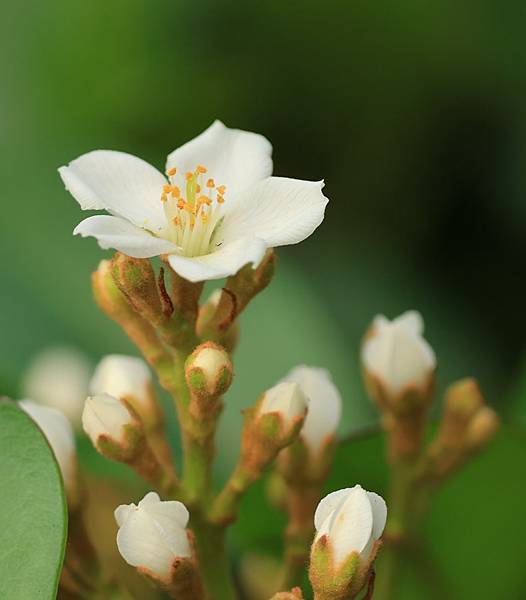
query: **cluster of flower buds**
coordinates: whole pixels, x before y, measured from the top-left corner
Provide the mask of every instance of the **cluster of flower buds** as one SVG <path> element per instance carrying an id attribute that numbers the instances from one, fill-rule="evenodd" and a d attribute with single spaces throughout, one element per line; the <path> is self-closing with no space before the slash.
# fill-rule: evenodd
<path id="1" fill-rule="evenodd" d="M 373 563 L 380 545 L 380 539 L 386 523 L 387 509 L 385 502 L 377 493 L 365 491 L 361 486 L 357 485 L 352 488 L 339 490 L 331 493 L 321 500 L 315 512 L 314 520 L 316 535 L 311 550 L 311 558 L 309 574 L 316 598 L 323 600 L 344 600 L 356 597 L 368 582 L 371 575 Z"/>
<path id="2" fill-rule="evenodd" d="M 451 385 L 446 393 L 443 406 L 441 423 L 436 437 L 427 450 L 427 475 L 435 480 L 440 480 L 446 477 L 463 463 L 472 455 L 485 447 L 498 430 L 499 424 L 499 419 L 494 410 L 485 404 L 484 399 L 475 380 L 468 378 Z"/>
<path id="3" fill-rule="evenodd" d="M 118 550 L 126 562 L 137 569 L 140 573 L 167 591 L 172 597 L 182 600 L 203 600 L 205 596 L 202 580 L 200 575 L 191 532 L 187 528 L 190 513 L 180 501 L 162 501 L 157 493 L 151 491 L 137 504 L 119 505 L 114 513 L 119 529 L 117 535 Z"/>

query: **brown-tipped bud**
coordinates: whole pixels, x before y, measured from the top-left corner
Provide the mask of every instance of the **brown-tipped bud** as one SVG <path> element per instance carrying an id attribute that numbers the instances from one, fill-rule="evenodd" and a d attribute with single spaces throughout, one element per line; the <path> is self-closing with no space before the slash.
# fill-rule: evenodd
<path id="1" fill-rule="evenodd" d="M 146 259 L 139 259 L 117 252 L 112 259 L 111 270 L 115 283 L 138 313 L 151 323 L 161 323 L 164 318 L 156 275 L 150 261 Z"/>
<path id="2" fill-rule="evenodd" d="M 188 387 L 193 394 L 204 399 L 214 399 L 222 395 L 227 391 L 231 384 L 233 376 L 233 368 L 232 363 L 228 354 L 221 346 L 212 342 L 207 342 L 198 346 L 187 359 L 185 367 L 185 375 Z"/>
<path id="3" fill-rule="evenodd" d="M 265 289 L 269 284 L 274 276 L 276 265 L 276 254 L 273 249 L 269 249 L 256 269 L 253 269 L 250 264 L 242 268 L 236 275 L 229 277 L 225 286 L 227 290 L 235 295 L 236 299 L 237 315 L 241 312 L 255 296 Z"/>
<path id="4" fill-rule="evenodd" d="M 190 282 L 179 275 L 173 270 L 168 261 L 166 255 L 160 258 L 162 258 L 170 279 L 170 285 L 171 299 L 174 309 L 176 318 L 181 319 L 191 324 L 195 323 L 197 316 L 199 299 L 203 289 L 203 282 Z"/>
<path id="5" fill-rule="evenodd" d="M 498 415 L 491 408 L 484 406 L 478 410 L 470 422 L 466 435 L 466 443 L 467 447 L 470 451 L 475 452 L 485 447 L 494 436 L 498 430 L 500 425 L 500 421 Z"/>
<path id="6" fill-rule="evenodd" d="M 122 462 L 131 462 L 142 448 L 144 440 L 144 433 L 141 421 L 126 402 L 107 394 L 99 394 L 87 398 L 82 416 L 83 429 L 99 452 L 111 460 Z"/>
<path id="7" fill-rule="evenodd" d="M 440 432 L 441 443 L 446 446 L 458 445 L 462 439 L 471 420 L 477 411 L 483 406 L 484 400 L 477 383 L 473 378 L 466 378 L 451 385 L 447 390 L 444 401 L 443 414 Z"/>

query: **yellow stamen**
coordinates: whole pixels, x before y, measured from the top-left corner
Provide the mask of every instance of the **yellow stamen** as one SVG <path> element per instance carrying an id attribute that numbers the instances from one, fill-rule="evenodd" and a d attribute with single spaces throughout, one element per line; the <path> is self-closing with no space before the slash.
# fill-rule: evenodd
<path id="1" fill-rule="evenodd" d="M 201 191 L 201 187 L 198 183 L 196 186 L 196 193 L 202 192 Z"/>
<path id="2" fill-rule="evenodd" d="M 163 186 L 163 192 L 166 194 L 171 192 L 172 186 L 170 184 L 166 184 L 164 185 Z"/>
<path id="3" fill-rule="evenodd" d="M 213 188 L 215 187 L 215 183 L 213 178 L 209 178 L 207 181 L 206 186 L 209 188 Z"/>
<path id="4" fill-rule="evenodd" d="M 161 200 L 162 202 L 166 202 L 167 200 L 167 194 L 163 192 L 161 196 Z"/>
<path id="5" fill-rule="evenodd" d="M 198 201 L 199 205 L 205 204 L 207 205 L 211 205 L 211 199 L 207 196 L 203 195 L 199 197 Z"/>
<path id="6" fill-rule="evenodd" d="M 225 201 L 223 196 L 219 195 L 218 194 L 217 199 L 218 204 L 223 204 L 224 202 Z"/>
<path id="7" fill-rule="evenodd" d="M 196 169 L 196 173 L 198 173 L 203 174 L 207 172 L 207 170 L 204 166 L 200 165 L 198 165 Z"/>
<path id="8" fill-rule="evenodd" d="M 187 172 L 185 175 L 185 177 L 186 181 L 187 181 L 191 180 L 194 176 L 194 173 L 191 172 Z"/>
<path id="9" fill-rule="evenodd" d="M 167 175 L 170 177 L 174 176 L 175 175 L 177 171 L 176 167 L 172 167 L 167 171 Z"/>
<path id="10" fill-rule="evenodd" d="M 224 194 L 226 190 L 226 186 L 225 185 L 221 185 L 217 187 L 217 190 L 220 195 L 224 195 Z"/>
<path id="11" fill-rule="evenodd" d="M 180 195 L 180 189 L 176 186 L 172 186 L 171 189 L 171 194 L 174 198 L 178 198 Z"/>
<path id="12" fill-rule="evenodd" d="M 181 224 L 180 218 L 177 216 L 175 216 L 172 220 L 175 226 L 180 226 Z"/>
<path id="13" fill-rule="evenodd" d="M 178 200 L 177 204 L 177 208 L 181 210 L 185 208 L 185 202 L 182 198 Z"/>

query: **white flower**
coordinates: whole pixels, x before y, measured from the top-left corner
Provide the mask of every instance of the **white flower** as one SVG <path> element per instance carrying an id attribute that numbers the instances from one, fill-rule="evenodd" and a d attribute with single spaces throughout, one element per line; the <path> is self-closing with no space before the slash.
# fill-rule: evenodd
<path id="1" fill-rule="evenodd" d="M 76 456 L 74 436 L 70 423 L 63 413 L 54 408 L 43 406 L 26 399 L 19 402 L 20 407 L 31 417 L 40 428 L 48 441 L 55 455 L 57 461 L 61 470 L 65 488 L 70 491 L 75 485 Z"/>
<path id="2" fill-rule="evenodd" d="M 96 447 L 100 436 L 104 436 L 118 444 L 122 444 L 126 443 L 128 425 L 129 426 L 135 425 L 136 421 L 134 417 L 122 401 L 119 399 L 107 394 L 99 394 L 87 398 L 82 416 L 82 424 L 84 430 Z"/>
<path id="3" fill-rule="evenodd" d="M 90 395 L 106 394 L 121 399 L 132 398 L 145 408 L 149 408 L 151 404 L 151 387 L 152 383 L 150 371 L 145 361 L 137 357 L 122 355 L 106 355 L 99 363 L 90 382 Z"/>
<path id="4" fill-rule="evenodd" d="M 322 221 L 327 200 L 322 193 L 323 182 L 311 182 L 272 176 L 271 144 L 261 135 L 225 127 L 220 121 L 215 121 L 207 130 L 169 155 L 166 167 L 167 179 L 153 167 L 140 159 L 125 153 L 99 150 L 84 155 L 58 170 L 66 186 L 84 210 L 107 210 L 110 214 L 89 217 L 78 225 L 74 233 L 96 238 L 102 248 L 113 248 L 133 257 L 143 258 L 166 254 L 173 269 L 180 275 L 190 281 L 219 279 L 234 274 L 247 263 L 258 265 L 268 247 L 298 243 L 313 233 Z"/>
<path id="5" fill-rule="evenodd" d="M 327 535 L 333 549 L 336 568 L 354 552 L 358 552 L 363 560 L 367 560 L 371 552 L 375 541 L 379 539 L 383 532 L 387 516 L 387 507 L 382 497 L 373 492 L 365 491 L 359 484 L 351 488 L 343 489 L 330 493 L 321 500 L 315 512 L 314 523 L 317 532 L 314 543 L 324 535 Z"/>
<path id="6" fill-rule="evenodd" d="M 51 348 L 43 351 L 36 356 L 25 373 L 22 384 L 23 388 L 23 395 L 40 404 L 57 409 L 64 414 L 75 427 L 80 426 L 80 419 L 88 388 L 90 369 L 88 362 L 79 352 L 66 348 Z"/>
<path id="7" fill-rule="evenodd" d="M 297 366 L 283 380 L 298 383 L 308 402 L 308 411 L 301 432 L 302 437 L 313 452 L 317 452 L 327 438 L 335 433 L 340 420 L 342 403 L 340 393 L 334 384 L 328 371 L 322 368 L 303 366 Z"/>
<path id="8" fill-rule="evenodd" d="M 188 511 L 182 502 L 175 501 L 161 501 L 158 494 L 150 491 L 138 504 L 121 505 L 113 512 L 119 528 L 117 536 L 117 545 L 120 553 L 126 562 L 132 566 L 145 568 L 161 579 L 168 578 L 174 559 L 191 556 L 191 551 L 186 531 L 189 515 Z"/>
<path id="9" fill-rule="evenodd" d="M 425 386 L 436 365 L 436 360 L 434 352 L 422 335 L 424 326 L 421 315 L 415 311 L 408 311 L 390 322 L 382 315 L 377 316 L 373 322 L 371 334 L 366 338 L 362 348 L 362 361 L 366 371 L 379 379 L 389 395 L 396 396 L 410 386 L 420 388 Z"/>
<path id="10" fill-rule="evenodd" d="M 278 413 L 282 416 L 285 427 L 289 427 L 297 417 L 304 415 L 307 409 L 307 405 L 308 401 L 298 384 L 293 382 L 281 382 L 266 391 L 259 408 L 259 414 Z"/>

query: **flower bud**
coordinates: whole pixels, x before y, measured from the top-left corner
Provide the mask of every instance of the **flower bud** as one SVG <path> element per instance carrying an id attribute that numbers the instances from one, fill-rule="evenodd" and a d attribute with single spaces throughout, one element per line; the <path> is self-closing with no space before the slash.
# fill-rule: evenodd
<path id="1" fill-rule="evenodd" d="M 382 314 L 376 317 L 362 347 L 362 361 L 367 378 L 374 381 L 368 381 L 369 387 L 375 400 L 380 404 L 387 403 L 392 405 L 408 392 L 413 391 L 421 400 L 428 401 L 430 394 L 430 388 L 436 365 L 436 359 L 433 350 L 423 337 L 423 319 L 417 311 L 408 311 L 390 322 Z M 381 390 L 375 390 L 374 382 L 378 385 Z"/>
<path id="2" fill-rule="evenodd" d="M 62 474 L 64 485 L 70 505 L 76 501 L 77 479 L 77 463 L 74 436 L 71 426 L 65 415 L 58 410 L 50 407 L 42 406 L 30 400 L 23 400 L 19 402 L 20 407 L 31 417 L 40 428 L 48 441 L 54 453 Z"/>
<path id="3" fill-rule="evenodd" d="M 93 396 L 87 397 L 82 417 L 83 428 L 97 450 L 112 460 L 129 461 L 134 457 L 143 438 L 143 432 L 141 423 L 124 401 L 104 393 Z"/>
<path id="4" fill-rule="evenodd" d="M 107 355 L 98 364 L 89 386 L 91 395 L 106 394 L 128 402 L 145 422 L 155 416 L 156 407 L 151 376 L 149 369 L 145 361 L 137 357 L 121 355 Z"/>
<path id="5" fill-rule="evenodd" d="M 107 260 L 101 260 L 97 269 L 92 275 L 92 286 L 95 299 L 100 308 L 111 318 L 118 322 L 122 322 L 135 317 L 136 313 L 129 303 L 125 296 L 118 288 L 113 278 L 111 271 L 111 261 Z"/>
<path id="6" fill-rule="evenodd" d="M 483 448 L 494 436 L 498 430 L 500 425 L 500 421 L 495 411 L 485 405 L 477 411 L 470 423 L 466 435 L 466 444 L 469 451 L 475 452 Z"/>
<path id="7" fill-rule="evenodd" d="M 285 381 L 297 383 L 308 401 L 308 411 L 300 435 L 312 454 L 319 454 L 328 442 L 333 439 L 340 420 L 342 403 L 340 394 L 327 370 L 321 368 L 304 366 L 297 366 L 283 379 Z"/>
<path id="8" fill-rule="evenodd" d="M 140 572 L 164 587 L 179 599 L 198 600 L 203 599 L 203 589 L 186 528 L 190 516 L 184 504 L 178 501 L 161 501 L 157 493 L 149 492 L 138 504 L 120 505 L 114 513 L 119 529 L 117 535 L 117 544 L 119 552 L 127 563 L 137 568 Z"/>
<path id="9" fill-rule="evenodd" d="M 44 350 L 35 357 L 24 375 L 23 384 L 23 392 L 25 396 L 42 405 L 57 409 L 64 414 L 75 428 L 79 426 L 85 398 L 87 394 L 90 368 L 85 357 L 73 349 L 56 347 Z"/>
<path id="10" fill-rule="evenodd" d="M 316 534 L 311 551 L 310 579 L 316 595 L 316 590 L 333 589 L 335 598 L 343 598 L 354 597 L 363 587 L 367 581 L 379 545 L 378 541 L 383 532 L 387 516 L 387 508 L 383 499 L 373 492 L 369 492 L 357 485 L 352 488 L 343 489 L 331 493 L 321 500 L 316 510 L 314 518 Z"/>
<path id="11" fill-rule="evenodd" d="M 259 415 L 272 414 L 277 414 L 281 418 L 283 427 L 287 430 L 291 428 L 296 420 L 305 416 L 307 409 L 307 405 L 308 401 L 298 384 L 293 382 L 281 382 L 268 390 L 265 393 L 259 406 Z"/>
<path id="12" fill-rule="evenodd" d="M 212 342 L 207 342 L 197 347 L 188 358 L 186 362 L 185 369 L 186 381 L 191 391 L 198 396 L 202 397 L 215 398 L 225 393 L 231 384 L 233 375 L 233 367 L 228 353 L 220 346 Z"/>

